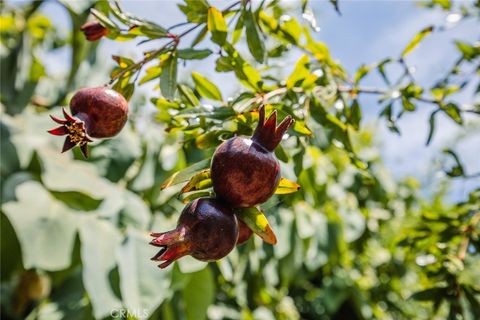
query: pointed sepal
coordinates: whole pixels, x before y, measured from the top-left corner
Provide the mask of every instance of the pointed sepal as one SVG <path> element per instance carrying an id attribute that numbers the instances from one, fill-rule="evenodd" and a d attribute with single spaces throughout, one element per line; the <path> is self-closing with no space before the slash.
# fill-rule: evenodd
<path id="1" fill-rule="evenodd" d="M 72 116 L 62 107 L 62 112 L 65 119 L 63 119 L 50 115 L 51 119 L 62 126 L 49 130 L 47 132 L 53 135 L 60 136 L 67 135 L 62 149 L 62 153 L 67 151 L 78 145 L 80 146 L 81 152 L 85 158 L 88 158 L 88 149 L 87 144 L 92 142 L 87 133 L 86 130 L 85 122 Z"/>
<path id="2" fill-rule="evenodd" d="M 268 150 L 268 151 L 273 152 L 280 142 L 283 136 L 290 126 L 294 123 L 294 119 L 289 115 L 277 126 L 277 111 L 275 110 L 271 113 L 269 117 L 265 120 L 265 107 L 261 106 L 259 110 L 259 121 L 254 133 L 252 137 L 252 140 L 258 143 Z"/>

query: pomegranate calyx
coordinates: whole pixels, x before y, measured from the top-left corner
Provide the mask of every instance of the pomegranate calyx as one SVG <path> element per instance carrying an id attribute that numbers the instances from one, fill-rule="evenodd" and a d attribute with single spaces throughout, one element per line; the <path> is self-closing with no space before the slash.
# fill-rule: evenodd
<path id="1" fill-rule="evenodd" d="M 251 139 L 256 142 L 262 146 L 269 151 L 273 152 L 280 142 L 283 136 L 290 126 L 294 123 L 294 119 L 289 115 L 277 126 L 277 113 L 275 109 L 265 121 L 265 108 L 262 106 L 259 110 L 259 121 L 254 133 Z"/>
<path id="2" fill-rule="evenodd" d="M 180 230 L 178 229 L 162 233 L 151 233 L 150 235 L 155 238 L 150 242 L 151 245 L 162 248 L 155 256 L 150 259 L 153 261 L 164 261 L 163 263 L 159 264 L 159 268 L 165 268 L 175 261 L 184 256 L 189 254 L 190 248 L 186 241 L 184 240 L 184 236 L 185 232 L 184 228 L 180 228 Z"/>
<path id="3" fill-rule="evenodd" d="M 87 134 L 84 121 L 83 121 L 72 116 L 63 108 L 62 109 L 65 119 L 63 119 L 50 115 L 52 120 L 61 125 L 58 127 L 47 131 L 53 135 L 60 136 L 67 135 L 62 149 L 62 153 L 67 151 L 79 144 L 81 151 L 85 158 L 88 158 L 88 151 L 87 144 L 92 141 Z"/>

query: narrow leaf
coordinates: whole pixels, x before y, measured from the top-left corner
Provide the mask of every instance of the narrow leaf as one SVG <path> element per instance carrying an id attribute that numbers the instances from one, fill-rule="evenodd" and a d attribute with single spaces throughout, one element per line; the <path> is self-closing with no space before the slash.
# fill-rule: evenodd
<path id="1" fill-rule="evenodd" d="M 209 167 L 210 163 L 210 159 L 205 159 L 175 173 L 163 182 L 160 189 L 164 189 L 177 184 L 185 182 L 192 178 L 195 174 Z"/>
<path id="2" fill-rule="evenodd" d="M 275 194 L 287 194 L 297 192 L 300 188 L 301 186 L 298 184 L 294 182 L 282 177 L 280 180 L 279 184 L 275 192 Z"/>
<path id="3" fill-rule="evenodd" d="M 299 82 L 304 80 L 309 74 L 309 60 L 308 55 L 304 54 L 297 62 L 293 71 L 286 81 L 286 84 L 287 88 L 292 88 L 296 86 Z"/>
<path id="4" fill-rule="evenodd" d="M 215 84 L 214 84 L 209 80 L 198 73 L 196 72 L 192 72 L 192 77 L 194 81 L 196 90 L 198 91 L 198 93 L 204 97 L 215 100 L 219 101 L 223 101 L 223 99 L 220 91 Z"/>
<path id="5" fill-rule="evenodd" d="M 450 118 L 456 122 L 456 123 L 461 124 L 463 123 L 463 120 L 461 116 L 459 107 L 455 104 L 453 103 L 449 103 L 447 104 L 441 104 L 440 107 Z"/>
<path id="6" fill-rule="evenodd" d="M 428 26 L 415 35 L 414 37 L 405 48 L 402 53 L 400 57 L 404 57 L 417 47 L 422 40 L 433 31 L 433 26 Z"/>
<path id="7" fill-rule="evenodd" d="M 436 113 L 440 110 L 436 110 L 430 114 L 429 121 L 429 132 L 428 137 L 426 143 L 427 147 L 429 145 L 432 139 L 435 129 L 435 117 Z"/>
<path id="8" fill-rule="evenodd" d="M 196 191 L 206 189 L 212 186 L 211 176 L 210 171 L 210 169 L 206 169 L 199 172 L 193 176 L 185 186 L 181 189 L 180 194 L 188 192 Z"/>
<path id="9" fill-rule="evenodd" d="M 237 217 L 241 220 L 255 233 L 266 242 L 270 244 L 276 244 L 277 240 L 275 235 L 273 231 L 270 226 L 268 221 L 264 214 L 257 208 L 253 207 L 254 208 L 237 209 L 236 212 Z"/>
<path id="10" fill-rule="evenodd" d="M 177 56 L 176 52 L 172 52 L 166 60 L 162 64 L 162 72 L 160 78 L 160 87 L 162 94 L 166 99 L 171 100 L 174 98 L 177 85 Z"/>
<path id="11" fill-rule="evenodd" d="M 244 25 L 245 17 L 244 19 L 245 11 L 242 10 L 235 26 L 234 30 L 232 34 L 232 38 L 231 42 L 233 45 L 236 44 L 241 37 Z"/>
<path id="12" fill-rule="evenodd" d="M 372 67 L 371 65 L 366 65 L 364 64 L 360 66 L 360 67 L 356 72 L 354 76 L 354 84 L 357 85 L 361 79 L 362 79 L 371 71 Z"/>
<path id="13" fill-rule="evenodd" d="M 138 84 L 140 85 L 147 82 L 155 79 L 159 77 L 161 77 L 160 76 L 162 69 L 162 68 L 158 66 L 154 66 L 145 70 L 146 74 L 139 80 Z"/>
<path id="14" fill-rule="evenodd" d="M 197 191 L 188 193 L 180 194 L 178 198 L 182 201 L 182 203 L 186 204 L 198 198 L 205 197 L 210 197 L 210 199 L 213 195 L 213 191 L 211 190 L 200 190 L 202 191 Z"/>
<path id="15" fill-rule="evenodd" d="M 452 157 L 455 162 L 455 166 L 453 166 L 450 170 L 446 171 L 446 174 L 451 177 L 457 177 L 466 175 L 464 170 L 463 165 L 460 160 L 456 153 L 452 150 L 450 149 L 446 149 L 442 151 L 444 152 L 442 153 L 448 154 Z"/>
<path id="16" fill-rule="evenodd" d="M 179 86 L 178 84 L 178 89 L 181 96 L 186 100 L 187 104 L 189 104 L 193 106 L 198 106 L 200 102 L 196 96 L 193 91 L 190 87 L 186 85 L 180 84 Z"/>
<path id="17" fill-rule="evenodd" d="M 212 41 L 222 46 L 225 42 L 228 30 L 227 24 L 221 11 L 220 11 L 214 7 L 210 7 L 208 10 L 208 14 L 207 25 L 208 29 L 212 34 Z"/>
<path id="18" fill-rule="evenodd" d="M 188 49 L 184 49 L 178 50 L 178 58 L 188 60 L 193 60 L 195 59 L 200 60 L 205 58 L 211 55 L 212 53 L 213 52 L 209 49 L 203 49 L 199 50 L 190 48 L 186 48 Z"/>
<path id="19" fill-rule="evenodd" d="M 253 14 L 251 10 L 245 12 L 245 18 L 246 34 L 248 47 L 252 55 L 258 63 L 264 63 L 265 53 L 265 48 L 263 39 L 261 39 L 259 30 L 257 25 Z"/>

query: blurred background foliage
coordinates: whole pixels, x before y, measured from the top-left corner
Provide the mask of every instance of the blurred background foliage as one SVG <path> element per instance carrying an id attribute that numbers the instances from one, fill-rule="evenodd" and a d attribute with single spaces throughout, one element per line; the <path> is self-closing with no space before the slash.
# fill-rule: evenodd
<path id="1" fill-rule="evenodd" d="M 453 57 L 451 71 L 430 88 L 421 87 L 410 74 L 406 57 L 426 36 L 442 28 L 429 25 L 414 36 L 400 55 L 362 66 L 351 76 L 330 55 L 327 45 L 311 37 L 317 25 L 307 0 L 297 3 L 301 19 L 287 13 L 279 1 L 214 3 L 186 0 L 179 5 L 186 23 L 170 29 L 124 12 L 117 2 L 59 1 L 71 18 L 71 31 L 63 38 L 49 18 L 39 12 L 42 2 L 16 4 L 1 2 L 1 38 L 1 312 L 6 319 L 91 319 L 115 318 L 193 319 L 480 319 L 480 188 L 471 192 L 468 198 L 452 204 L 445 201 L 446 186 L 439 186 L 432 199 L 421 199 L 419 182 L 412 177 L 396 182 L 384 168 L 376 144 L 376 129 L 363 125 L 359 94 L 377 94 L 384 111 L 380 114 L 393 132 L 404 113 L 415 112 L 418 102 L 432 104 L 427 145 L 435 134 L 435 116 L 442 112 L 461 126 L 480 113 L 478 102 L 464 108 L 449 96 L 472 85 L 477 86 L 472 101 L 478 96 L 480 44 L 457 41 L 457 57 Z M 208 189 L 177 196 L 182 185 L 161 190 L 160 185 L 172 174 L 210 157 L 218 143 L 236 134 L 250 135 L 258 117 L 258 106 L 294 116 L 297 122 L 276 152 L 284 176 L 302 185 L 297 193 L 275 196 L 262 206 L 279 240 L 274 247 L 255 237 L 218 262 L 206 264 L 185 257 L 166 270 L 160 270 L 149 260 L 156 250 L 148 245 L 148 232 L 172 229 L 185 201 L 212 192 Z M 67 105 L 69 95 L 84 85 L 101 85 L 98 74 L 110 73 L 112 87 L 131 99 L 131 121 L 118 137 L 93 144 L 89 160 L 83 159 L 77 149 L 71 154 L 59 154 L 61 141 L 45 134 L 53 126 L 47 114 L 60 114 L 59 106 Z M 115 56 L 118 67 L 108 71 L 97 59 L 97 42 L 87 42 L 78 28 L 93 15 L 109 30 L 108 38 L 118 41 L 164 42 L 137 62 L 127 57 Z M 230 74 L 244 89 L 234 97 L 223 97 L 219 85 L 196 71 L 188 81 L 177 81 L 177 65 L 216 55 L 212 71 Z M 41 57 L 61 47 L 70 47 L 70 70 L 63 79 L 53 78 L 47 73 Z M 432 0 L 421 5 L 459 11 L 462 19 L 479 19 L 479 4 Z M 295 49 L 302 53 L 289 77 L 281 78 L 273 63 Z M 444 156 L 452 157 L 454 165 L 445 172 L 454 179 L 468 179 L 475 175 L 464 170 L 460 156 L 447 149 Z M 362 87 L 362 80 L 377 71 L 385 81 L 385 88 Z M 154 80 L 156 97 L 148 101 L 134 88 Z M 182 36 L 194 33 L 193 43 L 183 43 Z M 155 112 L 145 120 L 145 107 L 155 107 Z M 394 65 L 404 71 L 391 74 L 388 68 Z M 341 3 L 332 0 L 333 9 L 341 11 Z"/>

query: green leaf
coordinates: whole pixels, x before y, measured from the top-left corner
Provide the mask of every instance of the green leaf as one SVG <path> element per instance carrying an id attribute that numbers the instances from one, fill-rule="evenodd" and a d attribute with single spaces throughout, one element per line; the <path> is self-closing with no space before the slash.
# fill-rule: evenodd
<path id="1" fill-rule="evenodd" d="M 185 305 L 186 320 L 202 320 L 207 318 L 207 308 L 214 302 L 215 290 L 214 277 L 211 270 L 207 267 L 200 271 L 189 274 L 190 278 L 189 281 L 183 290 L 183 300 Z"/>
<path id="2" fill-rule="evenodd" d="M 433 136 L 435 129 L 435 117 L 436 113 L 440 110 L 436 110 L 431 113 L 429 119 L 429 131 L 426 143 L 427 147 L 429 145 L 433 137 Z"/>
<path id="3" fill-rule="evenodd" d="M 90 8 L 90 13 L 95 16 L 102 25 L 107 28 L 113 30 L 119 30 L 119 27 L 110 19 L 98 10 L 92 8 L 91 10 Z"/>
<path id="4" fill-rule="evenodd" d="M 440 108 L 453 120 L 460 125 L 463 124 L 463 120 L 461 116 L 459 107 L 456 104 L 452 103 L 448 103 L 446 104 L 440 104 Z"/>
<path id="5" fill-rule="evenodd" d="M 220 45 L 224 44 L 227 36 L 228 28 L 222 12 L 218 10 L 214 7 L 210 7 L 208 10 L 208 20 L 207 25 L 208 29 L 212 34 L 212 41 Z"/>
<path id="6" fill-rule="evenodd" d="M 112 55 L 112 59 L 118 64 L 120 68 L 124 69 L 131 65 L 135 63 L 132 59 L 126 57 L 114 55 Z"/>
<path id="7" fill-rule="evenodd" d="M 391 83 L 386 74 L 385 70 L 385 66 L 390 63 L 394 60 L 390 58 L 386 58 L 377 64 L 377 69 L 385 83 L 389 85 Z"/>
<path id="8" fill-rule="evenodd" d="M 171 52 L 168 58 L 164 62 L 163 60 L 161 65 L 162 71 L 160 78 L 160 89 L 164 97 L 169 100 L 173 100 L 174 98 L 177 86 L 177 56 L 176 52 Z"/>
<path id="9" fill-rule="evenodd" d="M 83 268 L 83 282 L 89 296 L 95 318 L 103 318 L 110 315 L 111 311 L 122 307 L 121 301 L 117 298 L 110 284 L 109 275 L 116 265 L 115 259 L 113 255 L 122 239 L 118 230 L 109 222 L 105 220 L 101 220 L 92 215 L 82 216 L 79 232 L 81 243 L 81 256 Z"/>
<path id="10" fill-rule="evenodd" d="M 190 180 L 194 175 L 210 166 L 210 159 L 205 159 L 175 173 L 163 182 L 160 189 L 164 189 L 177 184 L 185 182 Z"/>
<path id="11" fill-rule="evenodd" d="M 329 1 L 333 6 L 336 12 L 340 15 L 341 15 L 341 10 L 340 12 L 338 0 L 329 0 Z"/>
<path id="12" fill-rule="evenodd" d="M 245 21 L 245 10 L 242 10 L 240 14 L 236 24 L 234 30 L 232 34 L 232 38 L 231 42 L 233 45 L 236 44 L 241 37 Z"/>
<path id="13" fill-rule="evenodd" d="M 138 195 L 130 191 L 125 190 L 123 194 L 123 198 L 125 199 L 125 204 L 119 214 L 119 221 L 122 226 L 132 226 L 140 230 L 144 230 L 147 229 L 151 217 L 151 213 L 144 200 Z"/>
<path id="14" fill-rule="evenodd" d="M 401 57 L 405 57 L 407 55 L 418 46 L 421 41 L 433 31 L 434 27 L 432 26 L 428 26 L 415 35 L 413 39 L 412 39 L 401 53 Z"/>
<path id="15" fill-rule="evenodd" d="M 356 72 L 354 76 L 354 84 L 357 85 L 358 85 L 359 81 L 365 77 L 371 70 L 374 67 L 371 65 L 366 65 L 364 64 L 360 66 L 360 67 Z"/>
<path id="16" fill-rule="evenodd" d="M 212 51 L 209 49 L 205 49 L 199 50 L 191 48 L 187 48 L 189 49 L 184 49 L 178 50 L 178 58 L 188 60 L 193 60 L 195 59 L 200 60 L 206 58 L 212 54 Z"/>
<path id="17" fill-rule="evenodd" d="M 389 129 L 389 130 L 398 134 L 400 134 L 400 132 L 396 124 L 396 122 L 392 114 L 393 104 L 391 103 L 385 107 L 382 111 L 379 116 L 382 117 L 382 116 L 386 118 L 387 120 L 387 126 Z"/>
<path id="18" fill-rule="evenodd" d="M 401 98 L 404 111 L 415 111 L 416 107 L 415 106 L 409 99 L 404 96 L 401 97 Z"/>
<path id="19" fill-rule="evenodd" d="M 277 242 L 276 236 L 271 228 L 269 223 L 262 211 L 255 207 L 251 208 L 235 209 L 235 213 L 239 219 L 243 221 L 251 230 L 266 242 L 270 244 L 276 244 Z"/>
<path id="20" fill-rule="evenodd" d="M 248 47 L 251 53 L 257 62 L 262 63 L 264 62 L 265 52 L 264 39 L 261 39 L 259 30 L 252 11 L 249 10 L 245 12 L 245 19 L 246 35 Z"/>
<path id="21" fill-rule="evenodd" d="M 275 194 L 288 194 L 296 192 L 300 189 L 301 186 L 298 184 L 294 182 L 282 177 L 280 180 L 276 190 L 275 189 Z"/>
<path id="22" fill-rule="evenodd" d="M 349 122 L 355 130 L 359 130 L 360 124 L 360 122 L 362 118 L 362 113 L 358 100 L 354 100 L 351 105 L 350 107 L 349 118 Z"/>
<path id="23" fill-rule="evenodd" d="M 445 294 L 445 292 L 446 288 L 442 287 L 435 287 L 431 288 L 416 292 L 410 296 L 410 299 L 413 299 L 419 301 L 434 301 L 434 300 L 442 298 Z"/>
<path id="24" fill-rule="evenodd" d="M 310 73 L 309 70 L 309 59 L 308 55 L 304 54 L 297 62 L 293 71 L 288 78 L 286 82 L 286 85 L 289 89 L 299 85 Z"/>
<path id="25" fill-rule="evenodd" d="M 198 198 L 210 197 L 210 198 L 214 196 L 213 190 L 209 189 L 205 190 L 197 191 L 187 193 L 183 193 L 179 195 L 178 199 L 183 203 L 185 204 L 189 203 L 194 200 Z"/>
<path id="26" fill-rule="evenodd" d="M 85 194 L 94 199 L 103 199 L 116 192 L 114 185 L 107 180 L 101 178 L 96 170 L 94 166 L 83 161 L 73 161 L 64 157 L 59 157 L 54 150 L 45 148 L 37 151 L 40 157 L 44 170 L 42 174 L 42 180 L 45 186 L 50 190 L 60 192 L 68 192 L 73 191 Z"/>
<path id="27" fill-rule="evenodd" d="M 208 27 L 206 26 L 204 26 L 199 32 L 192 42 L 191 45 L 192 49 L 194 47 L 204 39 L 208 32 Z"/>
<path id="28" fill-rule="evenodd" d="M 455 177 L 464 176 L 465 172 L 462 164 L 459 158 L 453 150 L 449 149 L 445 149 L 444 151 L 443 149 L 443 153 L 448 154 L 453 158 L 455 162 L 455 166 L 453 166 L 450 170 L 446 171 L 446 174 L 451 177 Z"/>
<path id="29" fill-rule="evenodd" d="M 468 61 L 470 61 L 474 59 L 479 56 L 480 56 L 480 45 L 476 44 L 477 45 L 471 45 L 465 42 L 457 40 L 456 42 L 455 40 L 455 44 L 458 50 L 462 53 L 464 58 Z"/>
<path id="30" fill-rule="evenodd" d="M 305 125 L 304 121 L 300 120 L 296 121 L 295 120 L 292 130 L 302 135 L 308 136 L 312 136 L 313 134 L 311 130 Z"/>
<path id="31" fill-rule="evenodd" d="M 212 185 L 210 170 L 211 169 L 206 169 L 199 172 L 192 177 L 185 186 L 181 189 L 180 194 L 188 192 L 201 190 L 206 189 L 211 187 Z"/>
<path id="32" fill-rule="evenodd" d="M 186 5 L 179 4 L 178 6 L 182 12 L 186 15 L 189 22 L 198 23 L 202 23 L 207 21 L 207 16 L 208 10 L 210 6 L 207 1 L 203 0 L 185 0 Z"/>
<path id="33" fill-rule="evenodd" d="M 44 188 L 41 184 L 35 181 L 27 181 L 16 188 L 16 202 L 9 202 L 3 205 L 2 209 L 12 225 L 20 243 L 22 250 L 22 257 L 23 265 L 26 269 L 37 268 L 50 271 L 58 271 L 69 267 L 71 262 L 71 255 L 74 244 L 77 226 L 76 220 L 74 212 L 60 202 L 55 200 Z"/>
<path id="34" fill-rule="evenodd" d="M 145 233 L 135 230 L 132 228 L 128 228 L 126 238 L 116 252 L 120 278 L 120 287 L 122 299 L 125 305 L 130 312 L 134 314 L 140 310 L 150 316 L 160 305 L 164 301 L 171 296 L 172 292 L 169 290 L 171 283 L 171 268 L 166 270 L 161 271 L 154 266 L 153 262 L 149 261 L 151 257 L 155 255 L 158 249 L 147 245 L 149 239 Z"/>
<path id="35" fill-rule="evenodd" d="M 214 84 L 206 78 L 196 72 L 192 72 L 192 77 L 195 84 L 195 88 L 198 92 L 202 96 L 210 99 L 219 101 L 223 101 L 223 99 L 220 91 L 215 84 Z"/>
<path id="36" fill-rule="evenodd" d="M 190 87 L 182 84 L 180 84 L 179 86 L 178 84 L 178 89 L 181 96 L 186 100 L 187 104 L 189 104 L 194 107 L 199 105 L 200 103 L 197 97 L 193 91 Z"/>
<path id="37" fill-rule="evenodd" d="M 163 69 L 159 66 L 153 66 L 151 67 L 150 67 L 145 70 L 146 74 L 139 80 L 138 84 L 140 85 L 160 77 L 162 70 Z"/>

